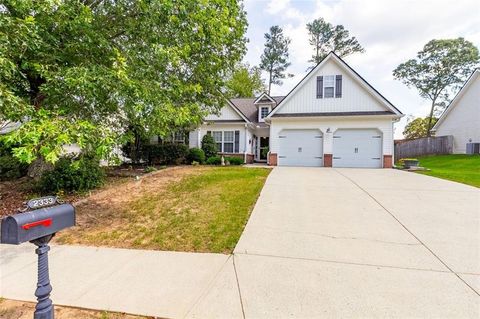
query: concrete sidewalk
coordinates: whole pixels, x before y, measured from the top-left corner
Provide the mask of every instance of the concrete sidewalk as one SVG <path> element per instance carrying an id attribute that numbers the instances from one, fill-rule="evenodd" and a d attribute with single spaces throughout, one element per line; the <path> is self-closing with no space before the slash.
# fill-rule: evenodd
<path id="1" fill-rule="evenodd" d="M 212 318 L 216 317 L 241 318 L 242 313 L 232 257 L 228 255 L 153 251 L 53 245 L 50 252 L 50 272 L 53 289 L 52 298 L 55 304 L 102 310 L 114 311 L 168 318 Z M 0 245 L 0 296 L 10 299 L 29 301 L 36 301 L 33 294 L 36 287 L 36 257 L 33 244 L 25 244 L 18 246 Z"/>

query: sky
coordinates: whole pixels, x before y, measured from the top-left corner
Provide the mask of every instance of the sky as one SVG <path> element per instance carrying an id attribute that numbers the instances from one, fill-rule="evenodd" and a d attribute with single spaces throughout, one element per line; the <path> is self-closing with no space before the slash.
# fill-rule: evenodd
<path id="1" fill-rule="evenodd" d="M 313 48 L 309 45 L 306 24 L 320 17 L 335 25 L 340 24 L 350 31 L 350 35 L 355 36 L 365 49 L 365 53 L 356 53 L 343 59 L 375 88 L 406 115 L 395 127 L 395 138 L 401 138 L 408 117 L 427 116 L 430 105 L 428 100 L 420 98 L 416 89 L 407 87 L 399 81 L 393 78 L 392 71 L 401 63 L 416 56 L 426 43 L 433 39 L 448 39 L 462 37 L 470 41 L 480 48 L 480 4 L 479 0 L 359 0 L 245 0 L 244 4 L 249 24 L 247 34 L 249 40 L 247 53 L 244 60 L 252 66 L 259 65 L 265 42 L 264 35 L 272 25 L 279 25 L 291 40 L 289 51 L 291 65 L 287 71 L 295 76 L 285 80 L 282 86 L 272 86 L 272 95 L 285 95 L 303 78 L 309 65 L 308 61 L 313 53 Z"/>

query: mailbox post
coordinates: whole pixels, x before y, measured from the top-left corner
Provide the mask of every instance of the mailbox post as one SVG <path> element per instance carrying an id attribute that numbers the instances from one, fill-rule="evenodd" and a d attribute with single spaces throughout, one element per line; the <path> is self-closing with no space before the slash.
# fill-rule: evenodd
<path id="1" fill-rule="evenodd" d="M 49 278 L 48 259 L 48 252 L 50 248 L 48 244 L 56 232 L 75 225 L 75 208 L 69 204 L 61 204 L 56 197 L 50 196 L 28 201 L 26 210 L 16 214 L 3 218 L 1 224 L 1 243 L 17 245 L 28 241 L 38 246 L 35 251 L 38 256 L 38 280 L 35 295 L 37 298 L 37 303 L 34 314 L 34 319 L 54 319 L 54 307 L 50 295 L 52 288 Z"/>

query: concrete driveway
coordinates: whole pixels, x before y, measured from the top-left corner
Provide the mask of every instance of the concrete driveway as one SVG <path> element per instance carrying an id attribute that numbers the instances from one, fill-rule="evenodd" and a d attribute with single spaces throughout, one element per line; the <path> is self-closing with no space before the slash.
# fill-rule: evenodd
<path id="1" fill-rule="evenodd" d="M 234 264 L 245 317 L 283 318 L 338 317 L 421 317 L 480 318 L 480 192 L 477 188 L 426 176 L 394 170 L 307 168 L 295 168 L 277 167 L 270 175 L 234 253 Z"/>

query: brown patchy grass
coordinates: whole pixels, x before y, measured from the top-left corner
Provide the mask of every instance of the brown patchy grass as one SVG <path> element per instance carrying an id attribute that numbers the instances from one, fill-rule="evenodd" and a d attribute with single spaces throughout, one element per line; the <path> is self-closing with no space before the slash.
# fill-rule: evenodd
<path id="1" fill-rule="evenodd" d="M 169 168 L 146 175 L 138 181 L 131 181 L 109 187 L 77 203 L 77 225 L 73 229 L 57 234 L 56 243 L 115 247 L 183 251 L 231 253 L 241 234 L 270 170 L 238 167 L 183 167 Z"/>
<path id="2" fill-rule="evenodd" d="M 122 313 L 89 310 L 69 307 L 55 306 L 55 319 L 70 319 L 74 318 L 77 319 L 140 319 L 155 318 L 153 317 L 149 317 L 130 315 Z M 31 319 L 33 316 L 35 305 L 34 303 L 28 302 L 9 300 L 0 298 L 0 319 Z"/>

